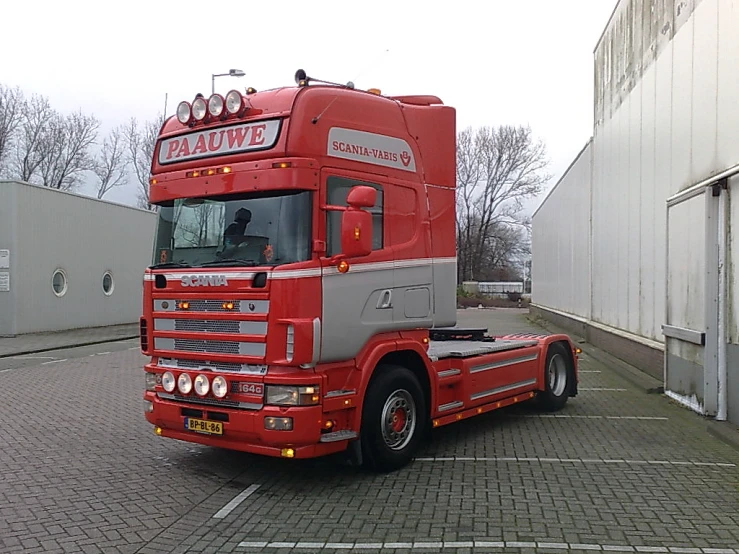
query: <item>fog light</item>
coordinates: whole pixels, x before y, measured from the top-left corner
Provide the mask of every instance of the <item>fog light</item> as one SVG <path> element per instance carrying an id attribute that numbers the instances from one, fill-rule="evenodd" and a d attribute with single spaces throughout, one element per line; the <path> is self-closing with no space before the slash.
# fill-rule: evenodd
<path id="1" fill-rule="evenodd" d="M 153 404 L 151 401 L 145 400 L 143 401 L 144 407 L 144 411 L 145 413 L 149 413 L 153 412 Z"/>
<path id="2" fill-rule="evenodd" d="M 281 456 L 283 457 L 290 458 L 294 458 L 295 454 L 295 453 L 294 449 L 290 448 L 286 448 L 281 450 Z"/>
<path id="3" fill-rule="evenodd" d="M 160 436 L 162 435 L 162 431 L 161 427 L 157 426 L 155 426 L 153 431 L 155 435 Z"/>
<path id="4" fill-rule="evenodd" d="M 264 417 L 264 427 L 266 430 L 285 431 L 289 431 L 293 429 L 293 419 L 290 417 Z"/>

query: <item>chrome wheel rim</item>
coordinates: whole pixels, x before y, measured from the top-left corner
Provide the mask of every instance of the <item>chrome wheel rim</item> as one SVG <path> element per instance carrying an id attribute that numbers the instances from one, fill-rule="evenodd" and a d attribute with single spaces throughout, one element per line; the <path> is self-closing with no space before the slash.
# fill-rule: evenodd
<path id="1" fill-rule="evenodd" d="M 396 390 L 389 396 L 384 405 L 382 412 L 382 419 L 381 423 L 384 442 L 390 449 L 396 451 L 401 450 L 406 447 L 413 437 L 416 425 L 416 407 L 412 396 L 407 390 Z"/>

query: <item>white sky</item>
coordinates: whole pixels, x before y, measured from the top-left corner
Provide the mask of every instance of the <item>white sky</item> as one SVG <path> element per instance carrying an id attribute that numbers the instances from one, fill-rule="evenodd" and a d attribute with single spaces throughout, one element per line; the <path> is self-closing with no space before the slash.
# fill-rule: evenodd
<path id="1" fill-rule="evenodd" d="M 102 119 L 104 132 L 133 116 L 150 119 L 164 108 L 165 93 L 169 93 L 168 116 L 180 100 L 211 92 L 211 73 L 223 73 L 234 67 L 246 71 L 246 78 L 216 78 L 216 91 L 253 86 L 259 90 L 293 84 L 294 71 L 301 67 L 314 77 L 341 82 L 354 81 L 358 88 L 378 87 L 386 94 L 434 94 L 457 109 L 458 127 L 504 124 L 528 124 L 547 144 L 554 184 L 592 134 L 593 51 L 617 0 L 457 0 L 452 2 L 407 0 L 342 1 L 324 0 L 287 0 L 211 2 L 182 0 L 128 0 L 124 2 L 25 0 L 3 4 L 2 27 L 4 53 L 0 58 L 0 83 L 48 96 L 55 109 L 64 112 L 81 109 Z M 108 200 L 134 202 L 135 188 L 110 192 Z M 532 212 L 543 196 L 529 206 Z"/>

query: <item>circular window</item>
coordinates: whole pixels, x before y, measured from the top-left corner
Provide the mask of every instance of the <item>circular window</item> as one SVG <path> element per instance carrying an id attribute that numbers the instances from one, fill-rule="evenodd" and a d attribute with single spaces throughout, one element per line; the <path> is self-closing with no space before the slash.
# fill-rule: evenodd
<path id="1" fill-rule="evenodd" d="M 68 285 L 66 273 L 62 269 L 58 269 L 53 273 L 52 280 L 52 287 L 54 294 L 58 297 L 62 297 L 67 291 Z"/>
<path id="2" fill-rule="evenodd" d="M 110 296 L 113 292 L 114 288 L 114 281 L 111 272 L 107 271 L 103 274 L 102 285 L 103 291 L 106 296 Z"/>

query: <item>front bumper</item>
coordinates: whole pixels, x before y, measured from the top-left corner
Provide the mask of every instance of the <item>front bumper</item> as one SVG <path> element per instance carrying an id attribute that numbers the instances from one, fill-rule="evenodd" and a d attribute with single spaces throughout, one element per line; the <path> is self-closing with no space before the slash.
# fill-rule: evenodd
<path id="1" fill-rule="evenodd" d="M 321 442 L 323 415 L 322 406 L 281 407 L 265 406 L 258 410 L 245 410 L 206 406 L 191 405 L 159 398 L 155 392 L 146 391 L 143 399 L 152 403 L 152 411 L 145 413 L 146 420 L 160 430 L 157 434 L 170 438 L 233 450 L 275 457 L 310 458 L 327 455 L 345 450 L 348 444 L 348 440 Z M 185 429 L 185 417 L 197 417 L 201 419 L 221 421 L 223 425 L 223 435 L 211 435 Z M 264 429 L 264 418 L 269 416 L 282 418 L 289 417 L 293 419 L 293 427 L 289 432 Z M 209 413 L 217 413 L 217 417 L 209 416 Z M 227 421 L 223 421 L 223 415 L 227 416 Z"/>

